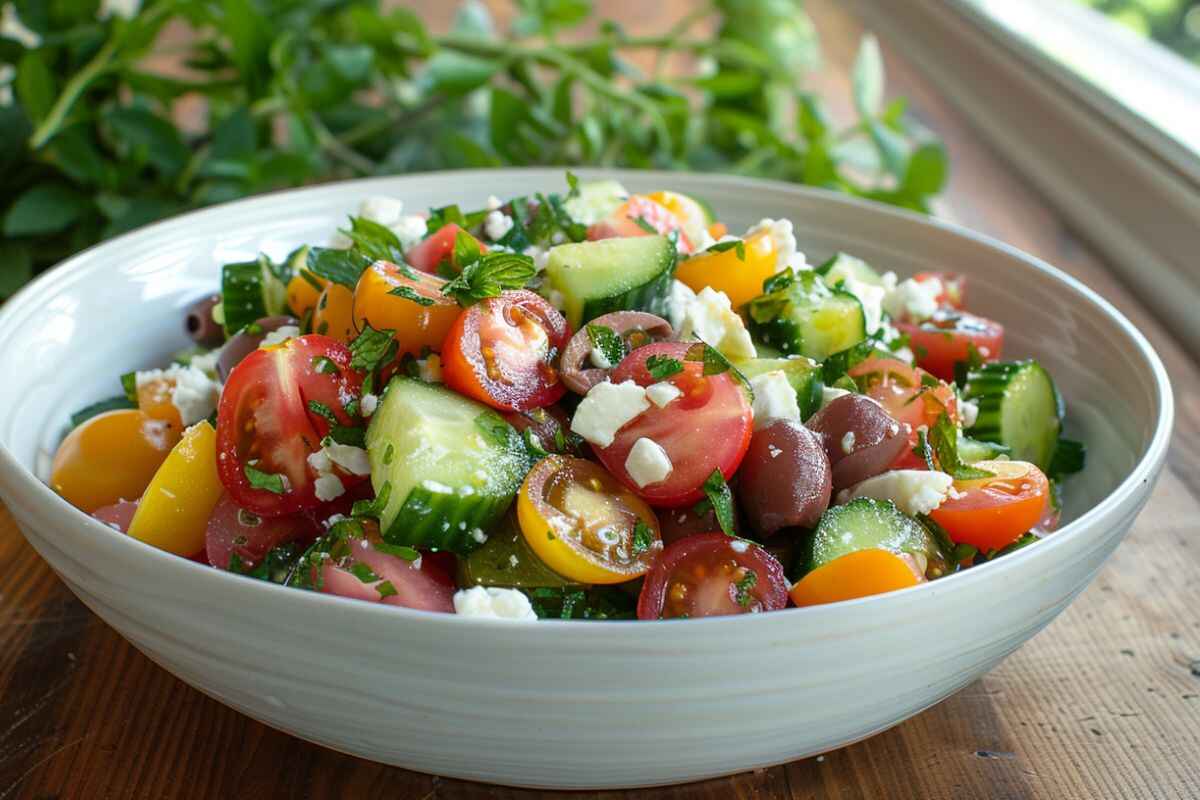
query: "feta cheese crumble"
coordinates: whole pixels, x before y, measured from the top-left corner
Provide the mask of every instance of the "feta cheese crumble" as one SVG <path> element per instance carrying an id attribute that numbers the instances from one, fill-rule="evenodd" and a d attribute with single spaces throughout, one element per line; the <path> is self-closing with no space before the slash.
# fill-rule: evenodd
<path id="1" fill-rule="evenodd" d="M 853 453 L 856 441 L 856 435 L 854 431 L 847 431 L 843 436 L 840 443 L 843 454 L 849 455 Z"/>
<path id="2" fill-rule="evenodd" d="M 893 319 L 904 319 L 911 322 L 920 322 L 930 318 L 938 308 L 937 297 L 944 291 L 940 280 L 933 278 L 919 282 L 910 278 L 898 284 L 892 291 L 888 291 L 883 301 L 883 307 Z"/>
<path id="3" fill-rule="evenodd" d="M 651 438 L 641 437 L 635 443 L 629 453 L 625 462 L 625 469 L 640 489 L 665 480 L 673 470 L 673 465 L 665 449 Z"/>
<path id="4" fill-rule="evenodd" d="M 420 243 L 427 232 L 427 222 L 424 217 L 417 215 L 408 215 L 399 218 L 396 222 L 387 227 L 397 236 L 403 249 L 408 250 Z"/>
<path id="5" fill-rule="evenodd" d="M 959 399 L 958 408 L 963 428 L 968 429 L 972 427 L 976 424 L 978 418 L 979 408 L 977 404 L 969 400 Z"/>
<path id="6" fill-rule="evenodd" d="M 688 286 L 681 281 L 675 280 L 672 285 L 666 304 L 667 319 L 675 330 L 679 330 L 682 325 L 686 309 L 696 298 L 695 292 Z"/>
<path id="7" fill-rule="evenodd" d="M 318 476 L 314 482 L 314 489 L 316 498 L 323 502 L 328 502 L 336 499 L 345 493 L 345 489 L 340 479 L 335 475 L 331 473 L 327 473 Z"/>
<path id="8" fill-rule="evenodd" d="M 606 447 L 612 444 L 617 431 L 649 408 L 650 402 L 646 397 L 646 390 L 629 379 L 617 385 L 606 380 L 593 387 L 578 405 L 571 423 L 571 430 L 581 436 L 587 441 L 600 447 Z"/>
<path id="9" fill-rule="evenodd" d="M 753 358 L 757 356 L 755 347 L 741 317 L 732 308 L 730 299 L 727 294 L 705 287 L 685 308 L 679 329 L 681 341 L 691 339 L 694 335 L 730 358 L 738 359 Z"/>
<path id="10" fill-rule="evenodd" d="M 503 620 L 532 621 L 537 619 L 527 596 L 517 589 L 475 586 L 469 589 L 457 591 L 452 598 L 456 614 L 470 617 Z"/>
<path id="11" fill-rule="evenodd" d="M 594 367 L 605 370 L 610 369 L 614 366 L 609 360 L 601 348 L 593 346 L 589 354 L 589 359 Z"/>
<path id="12" fill-rule="evenodd" d="M 883 286 L 865 282 L 852 277 L 845 277 L 841 283 L 841 287 L 857 298 L 863 310 L 866 333 L 870 336 L 877 332 L 883 324 L 883 304 L 888 290 Z"/>
<path id="13" fill-rule="evenodd" d="M 136 385 L 139 389 L 148 383 L 156 381 L 169 381 L 173 385 L 170 390 L 171 402 L 179 412 L 182 424 L 187 427 L 207 418 L 215 411 L 222 387 L 202 371 L 194 366 L 174 365 L 165 370 L 158 369 L 137 372 L 135 378 Z"/>
<path id="14" fill-rule="evenodd" d="M 290 339 L 295 338 L 300 336 L 299 326 L 285 325 L 267 332 L 264 336 L 259 345 L 260 349 L 281 344 Z"/>
<path id="15" fill-rule="evenodd" d="M 512 228 L 514 224 L 512 217 L 498 210 L 491 210 L 486 216 L 484 222 L 484 231 L 488 238 L 493 241 L 497 241 L 504 237 Z"/>
<path id="16" fill-rule="evenodd" d="M 744 240 L 765 230 L 772 241 L 776 254 L 776 272 L 781 271 L 789 267 L 798 272 L 810 268 L 806 261 L 805 254 L 797 250 L 797 245 L 792 222 L 786 219 L 774 220 L 767 218 L 747 230 Z"/>
<path id="17" fill-rule="evenodd" d="M 403 202 L 393 197 L 375 195 L 363 199 L 360 204 L 358 216 L 383 226 L 389 227 L 399 222 L 403 211 Z"/>
<path id="18" fill-rule="evenodd" d="M 773 370 L 753 377 L 750 382 L 754 395 L 753 409 L 754 427 L 757 431 L 765 426 L 769 421 L 775 419 L 792 419 L 799 420 L 800 416 L 796 393 L 782 370 Z"/>
<path id="19" fill-rule="evenodd" d="M 822 386 L 821 408 L 823 408 L 838 398 L 847 395 L 852 393 L 847 390 L 839 388 L 826 386 Z"/>
<path id="20" fill-rule="evenodd" d="M 362 395 L 360 401 L 360 410 L 363 417 L 370 417 L 378 409 L 379 397 L 374 394 L 369 393 Z"/>
<path id="21" fill-rule="evenodd" d="M 682 395 L 682 391 L 673 384 L 667 381 L 664 381 L 653 384 L 646 388 L 646 397 L 655 405 L 660 408 L 667 406 L 668 404 Z"/>
<path id="22" fill-rule="evenodd" d="M 103 20 L 113 16 L 123 19 L 132 19 L 139 12 L 141 4 L 141 0 L 101 0 L 100 6 L 97 12 L 97 18 Z"/>
<path id="23" fill-rule="evenodd" d="M 891 500 L 900 511 L 908 515 L 927 514 L 937 508 L 950 494 L 953 484 L 953 478 L 944 472 L 903 469 L 889 471 L 863 481 L 840 493 L 838 499 L 842 503 L 862 497 L 868 497 L 883 501 Z"/>

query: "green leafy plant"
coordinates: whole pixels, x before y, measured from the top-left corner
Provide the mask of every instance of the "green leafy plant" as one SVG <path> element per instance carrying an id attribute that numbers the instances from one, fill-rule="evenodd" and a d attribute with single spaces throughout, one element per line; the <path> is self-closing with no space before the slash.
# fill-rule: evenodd
<path id="1" fill-rule="evenodd" d="M 865 38 L 852 76 L 857 121 L 837 128 L 802 78 L 817 66 L 817 36 L 797 0 L 709 0 L 658 36 L 630 36 L 614 21 L 595 21 L 590 0 L 515 0 L 517 14 L 509 30 L 499 32 L 484 5 L 467 0 L 448 33 L 434 35 L 411 9 L 381 10 L 379 0 L 146 0 L 0 1 L 0 172 L 0 297 L 11 293 L 36 272 L 87 246 L 179 211 L 307 182 L 445 168 L 537 164 L 648 167 L 722 171 L 827 187 L 924 211 L 945 180 L 946 156 L 940 143 L 908 126 L 901 101 L 883 105 L 883 65 L 874 39 Z"/>

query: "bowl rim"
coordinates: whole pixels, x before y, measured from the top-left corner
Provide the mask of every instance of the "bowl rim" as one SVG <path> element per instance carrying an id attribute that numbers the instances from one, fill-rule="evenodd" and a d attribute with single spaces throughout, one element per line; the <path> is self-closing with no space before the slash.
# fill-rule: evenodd
<path id="1" fill-rule="evenodd" d="M 1127 337 L 1152 374 L 1158 401 L 1156 427 L 1144 453 L 1132 470 L 1105 498 L 1034 548 L 1024 548 L 997 561 L 897 591 L 812 607 L 788 608 L 754 617 L 778 620 L 804 614 L 806 619 L 872 610 L 879 605 L 929 592 L 964 589 L 1047 559 L 1088 532 L 1107 515 L 1135 501 L 1141 486 L 1157 475 L 1169 445 L 1175 414 L 1173 391 L 1164 364 L 1142 332 L 1108 301 L 1077 279 L 1041 259 L 994 238 L 949 221 L 833 191 L 774 180 L 713 173 L 579 167 L 571 170 L 584 179 L 657 180 L 667 185 L 680 179 L 705 181 L 731 193 L 768 189 L 891 219 L 900 224 L 927 227 L 1016 259 L 1052 278 L 1079 300 L 1093 305 Z M 445 170 L 363 178 L 268 192 L 191 211 L 144 226 L 81 251 L 42 273 L 0 306 L 0 333 L 21 310 L 41 296 L 62 289 L 61 275 L 69 271 L 81 281 L 88 273 L 104 269 L 127 245 L 140 239 L 158 236 L 199 221 L 300 198 L 313 199 L 358 187 L 365 198 L 373 188 L 412 179 L 443 181 L 450 187 L 455 179 L 493 178 L 496 182 L 544 179 L 562 175 L 563 168 L 526 167 L 518 168 Z M 350 604 L 364 614 L 383 614 L 382 620 L 432 621 L 465 626 L 493 626 L 497 621 L 354 600 L 320 592 L 302 591 L 218 569 L 167 552 L 122 534 L 71 506 L 0 443 L 0 476 L 6 477 L 17 492 L 29 492 L 45 512 L 58 517 L 56 525 L 77 525 L 120 541 L 130 557 L 149 557 L 157 569 L 190 571 L 191 576 L 208 575 L 214 590 L 285 592 L 296 602 L 339 610 Z M 605 636 L 614 626 L 652 630 L 659 626 L 688 624 L 695 631 L 715 625 L 757 624 L 738 615 L 687 620 L 569 620 L 505 621 L 509 630 L 558 629 L 563 625 Z"/>

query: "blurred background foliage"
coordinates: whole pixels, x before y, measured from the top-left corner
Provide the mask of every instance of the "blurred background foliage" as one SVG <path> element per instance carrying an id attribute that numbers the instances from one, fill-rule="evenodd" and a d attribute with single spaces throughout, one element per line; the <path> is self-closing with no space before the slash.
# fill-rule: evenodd
<path id="1" fill-rule="evenodd" d="M 1200 0 L 1074 0 L 1111 17 L 1116 21 L 1143 36 L 1158 42 L 1200 66 Z"/>
<path id="2" fill-rule="evenodd" d="M 181 211 L 282 187 L 361 176 L 448 168 L 535 164 L 617 166 L 723 171 L 811 184 L 924 211 L 947 177 L 943 145 L 908 119 L 903 101 L 885 102 L 882 58 L 874 39 L 864 39 L 853 73 L 853 119 L 837 125 L 804 80 L 820 63 L 817 35 L 798 0 L 706 0 L 671 27 L 651 35 L 633 35 L 595 13 L 591 0 L 514 0 L 504 8 L 505 26 L 498 26 L 487 5 L 467 0 L 443 31 L 435 31 L 408 7 L 363 0 L 0 0 L 0 293 L 6 297 L 38 271 L 91 244 Z"/>

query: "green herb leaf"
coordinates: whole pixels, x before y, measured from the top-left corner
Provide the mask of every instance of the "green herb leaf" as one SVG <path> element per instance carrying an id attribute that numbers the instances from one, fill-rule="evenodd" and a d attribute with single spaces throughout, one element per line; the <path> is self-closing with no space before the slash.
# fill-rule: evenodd
<path id="1" fill-rule="evenodd" d="M 749 608 L 754 599 L 751 592 L 757 583 L 757 573 L 751 569 L 747 569 L 745 574 L 735 585 L 736 590 L 735 597 L 735 601 L 744 608 Z"/>
<path id="2" fill-rule="evenodd" d="M 351 228 L 339 231 L 353 241 L 352 248 L 371 262 L 382 261 L 403 265 L 404 250 L 398 236 L 388 227 L 363 217 L 350 217 Z"/>
<path id="3" fill-rule="evenodd" d="M 1081 442 L 1060 438 L 1057 443 L 1047 471 L 1048 476 L 1054 479 L 1060 479 L 1068 475 L 1082 471 L 1086 461 L 1086 446 Z"/>
<path id="4" fill-rule="evenodd" d="M 496 412 L 489 410 L 478 415 L 475 419 L 475 426 L 482 434 L 487 442 L 496 446 L 509 446 L 513 439 L 517 437 L 515 429 Z"/>
<path id="5" fill-rule="evenodd" d="M 312 365 L 314 370 L 321 374 L 340 374 L 340 369 L 336 363 L 327 357 L 323 356 L 317 356 L 312 359 Z"/>
<path id="6" fill-rule="evenodd" d="M 713 511 L 723 532 L 732 537 L 736 537 L 733 500 L 731 491 L 720 470 L 716 469 L 705 481 L 702 487 L 709 505 Z"/>
<path id="7" fill-rule="evenodd" d="M 398 344 L 393 337 L 395 332 L 391 330 L 374 330 L 368 322 L 364 322 L 364 328 L 349 345 L 351 356 L 350 369 L 362 372 L 373 372 L 380 367 L 389 363 L 394 359 L 398 351 Z"/>
<path id="8" fill-rule="evenodd" d="M 414 548 L 406 545 L 396 545 L 381 541 L 373 545 L 374 549 L 382 553 L 398 557 L 411 562 L 415 561 L 421 557 L 420 552 Z"/>
<path id="9" fill-rule="evenodd" d="M 683 363 L 677 359 L 667 356 L 657 354 L 653 354 L 646 359 L 645 366 L 651 377 L 658 381 L 664 380 L 683 371 Z"/>
<path id="10" fill-rule="evenodd" d="M 792 267 L 788 267 L 783 270 L 767 278 L 763 282 L 763 294 L 771 294 L 789 287 L 796 281 L 796 275 Z"/>
<path id="11" fill-rule="evenodd" d="M 502 291 L 522 288 L 537 273 L 531 257 L 503 252 L 489 252 L 466 265 L 461 273 L 442 287 L 443 294 L 454 299 L 464 308 L 486 298 L 498 296 Z"/>
<path id="12" fill-rule="evenodd" d="M 339 284 L 353 290 L 356 286 L 363 271 L 372 263 L 372 259 L 353 249 L 345 250 L 316 247 L 311 247 L 307 251 L 305 269 L 312 274 L 331 282 Z"/>
<path id="13" fill-rule="evenodd" d="M 138 397 L 136 375 L 136 370 L 122 374 L 120 377 L 120 382 L 126 398 L 133 404 L 133 407 L 137 407 Z"/>
<path id="14" fill-rule="evenodd" d="M 594 348 L 600 351 L 606 361 L 614 367 L 622 361 L 627 354 L 625 342 L 613 329 L 602 325 L 588 324 L 585 329 Z"/>
<path id="15" fill-rule="evenodd" d="M 957 480 L 971 480 L 992 477 L 994 473 L 966 464 L 959 459 L 957 450 L 958 430 L 944 411 L 927 433 L 919 431 L 918 455 L 926 460 L 931 469 L 939 469 Z"/>
<path id="16" fill-rule="evenodd" d="M 324 418 L 334 425 L 339 424 L 339 419 L 328 405 L 315 400 L 310 400 L 307 404 L 308 409 L 312 412 Z"/>
<path id="17" fill-rule="evenodd" d="M 640 519 L 636 522 L 632 537 L 632 554 L 635 556 L 640 555 L 648 551 L 652 546 L 654 542 L 653 532 L 645 522 Z"/>
<path id="18" fill-rule="evenodd" d="M 746 253 L 744 240 L 740 239 L 733 239 L 717 242 L 707 248 L 704 252 L 709 253 L 720 253 L 735 249 L 737 258 L 741 261 L 745 261 Z M 764 291 L 771 291 L 766 288 L 766 283 L 772 281 L 775 276 L 773 276 L 764 282 Z"/>
<path id="19" fill-rule="evenodd" d="M 545 449 L 538 437 L 531 428 L 526 428 L 522 433 L 522 438 L 526 449 L 529 454 L 530 458 L 536 461 L 549 456 L 550 452 Z"/>
<path id="20" fill-rule="evenodd" d="M 244 473 L 252 488 L 262 490 L 281 495 L 288 491 L 288 486 L 285 476 L 281 474 L 268 473 L 260 470 L 248 462 L 244 467 Z"/>
<path id="21" fill-rule="evenodd" d="M 390 481 L 385 481 L 382 488 L 374 498 L 355 501 L 352 505 L 350 516 L 356 519 L 370 518 L 380 519 L 390 500 L 392 486 Z"/>
<path id="22" fill-rule="evenodd" d="M 640 229 L 651 235 L 659 235 L 659 230 L 642 216 L 631 217 L 627 217 L 634 222 Z"/>
<path id="23" fill-rule="evenodd" d="M 435 301 L 416 292 L 411 286 L 401 285 L 391 289 L 388 294 L 400 297 L 415 303 L 421 306 L 432 306 Z"/>

